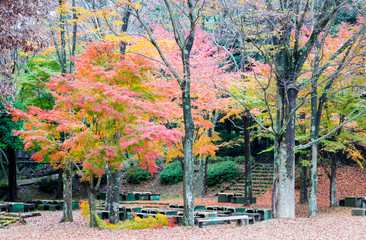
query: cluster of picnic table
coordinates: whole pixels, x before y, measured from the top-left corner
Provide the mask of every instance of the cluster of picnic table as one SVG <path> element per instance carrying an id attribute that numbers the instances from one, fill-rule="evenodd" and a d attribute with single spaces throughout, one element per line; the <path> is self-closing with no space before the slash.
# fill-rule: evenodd
<path id="1" fill-rule="evenodd" d="M 62 200 L 30 200 L 32 201 L 22 202 L 4 202 L 0 203 L 0 211 L 3 212 L 10 212 L 19 213 L 35 211 L 35 210 L 42 211 L 51 211 L 62 210 L 64 201 Z M 80 203 L 79 201 L 73 201 L 72 204 L 72 210 L 79 209 Z"/>
<path id="2" fill-rule="evenodd" d="M 218 206 L 212 206 L 196 205 L 194 210 L 195 212 L 195 223 L 199 225 L 199 227 L 204 227 L 207 225 L 214 225 L 218 224 L 229 223 L 232 221 L 236 221 L 238 225 L 244 225 L 253 224 L 258 221 L 267 220 L 271 218 L 271 209 L 253 208 Z M 142 218 L 155 217 L 157 213 L 166 215 L 180 225 L 183 220 L 183 213 L 184 205 L 176 204 L 168 204 L 157 206 L 153 206 L 149 205 L 145 206 L 123 206 L 122 203 L 119 207 L 119 214 L 120 220 L 132 219 L 136 216 Z M 109 212 L 101 209 L 96 212 L 101 219 L 109 219 Z"/>
<path id="3" fill-rule="evenodd" d="M 252 224 L 258 221 L 266 220 L 271 218 L 271 209 L 248 208 L 240 207 L 213 206 L 195 205 L 195 222 L 201 227 L 208 225 L 224 223 L 228 223 L 232 221 L 236 221 L 240 225 Z M 149 205 L 141 206 L 119 206 L 119 214 L 120 220 L 130 219 L 136 216 L 143 218 L 153 217 L 158 213 L 166 215 L 175 221 L 179 224 L 183 222 L 183 211 L 184 205 L 176 204 L 161 204 L 157 208 L 155 202 L 153 206 Z M 131 192 L 120 194 L 119 200 L 124 202 L 123 205 L 131 203 L 134 201 L 154 201 L 160 200 L 160 195 L 149 192 Z M 224 193 L 219 195 L 219 202 L 241 203 L 243 196 L 239 194 Z M 103 203 L 97 213 L 101 219 L 109 219 L 109 212 L 102 209 Z M 101 192 L 99 198 L 101 201 L 106 200 L 107 195 L 105 192 Z M 226 196 L 225 201 L 221 201 L 222 195 Z"/>
<path id="4" fill-rule="evenodd" d="M 148 192 L 129 192 L 127 193 L 120 193 L 119 196 L 119 201 L 139 201 L 137 200 L 144 201 L 159 201 L 160 199 L 160 194 Z M 107 194 L 106 192 L 101 192 L 99 196 L 99 199 L 102 200 L 106 200 Z"/>
<path id="5" fill-rule="evenodd" d="M 346 197 L 343 199 L 339 200 L 339 206 L 350 207 L 354 207 L 351 211 L 352 216 L 366 216 L 366 196 L 348 196 L 350 197 Z"/>

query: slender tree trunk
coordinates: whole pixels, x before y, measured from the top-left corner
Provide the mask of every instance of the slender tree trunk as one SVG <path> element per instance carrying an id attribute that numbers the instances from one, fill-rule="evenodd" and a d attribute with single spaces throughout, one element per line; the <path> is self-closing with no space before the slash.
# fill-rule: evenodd
<path id="1" fill-rule="evenodd" d="M 299 204 L 303 204 L 308 202 L 308 189 L 307 183 L 308 177 L 307 175 L 308 167 L 305 166 L 300 163 L 300 177 L 301 181 L 300 188 L 300 197 Z M 302 153 L 301 155 L 303 155 Z"/>
<path id="2" fill-rule="evenodd" d="M 336 207 L 338 206 L 337 202 L 336 191 L 336 181 L 337 163 L 336 158 L 333 153 L 332 155 L 333 155 L 331 160 L 331 164 L 330 181 L 330 207 Z"/>
<path id="3" fill-rule="evenodd" d="M 199 163 L 199 171 L 197 175 L 197 188 L 196 197 L 202 197 L 201 193 L 202 189 L 202 185 L 203 169 L 203 160 L 204 156 L 200 158 Z"/>
<path id="4" fill-rule="evenodd" d="M 311 160 L 310 177 L 309 200 L 309 206 L 308 215 L 311 217 L 318 215 L 317 202 L 317 193 L 318 177 L 317 173 L 318 151 L 318 144 L 314 143 L 311 147 Z M 317 92 L 317 80 L 312 83 L 311 106 L 311 120 L 310 137 L 312 142 L 318 138 L 319 132 L 320 116 L 317 115 L 322 112 L 319 112 L 317 104 L 318 103 Z"/>
<path id="5" fill-rule="evenodd" d="M 232 131 L 231 127 L 232 123 L 227 119 L 225 120 L 226 132 L 227 136 L 226 140 L 229 141 L 231 140 L 231 131 Z"/>
<path id="6" fill-rule="evenodd" d="M 246 111 L 243 116 L 244 128 L 244 138 L 245 144 L 244 148 L 245 152 L 245 205 L 247 206 L 251 204 L 252 204 L 252 195 L 253 197 L 252 190 L 252 177 L 251 170 L 252 172 L 251 159 L 250 142 L 249 121 L 249 115 Z"/>
<path id="7" fill-rule="evenodd" d="M 186 86 L 183 92 L 182 91 L 183 107 L 184 122 L 185 130 L 185 135 L 183 141 L 184 155 L 183 184 L 184 206 L 183 217 L 183 221 L 184 225 L 189 226 L 194 226 L 194 195 L 193 190 L 194 184 L 194 170 L 193 147 L 193 143 L 194 125 L 192 117 L 191 109 L 191 105 L 190 92 Z"/>
<path id="8" fill-rule="evenodd" d="M 278 202 L 279 182 L 279 172 L 280 164 L 279 153 L 280 149 L 279 146 L 280 141 L 279 139 L 275 139 L 274 156 L 274 174 L 272 192 L 272 204 L 271 208 L 272 212 L 272 218 L 277 218 L 277 213 L 278 207 L 277 209 Z"/>
<path id="9" fill-rule="evenodd" d="M 131 14 L 131 6 L 129 5 L 127 5 L 127 8 L 123 16 L 122 21 L 123 23 L 121 27 L 121 32 L 127 32 L 129 21 Z M 120 50 L 120 54 L 122 55 L 122 59 L 123 59 L 126 57 L 124 56 L 126 52 L 127 43 L 123 41 L 121 41 Z"/>
<path id="10" fill-rule="evenodd" d="M 89 207 L 90 213 L 89 224 L 91 228 L 95 228 L 99 226 L 98 225 L 96 218 L 96 205 L 95 192 L 96 192 L 93 186 L 93 182 L 92 179 L 89 183 L 88 192 Z"/>
<path id="11" fill-rule="evenodd" d="M 8 179 L 8 175 L 4 165 L 3 158 L 3 152 L 0 148 L 1 152 L 0 150 L 0 161 L 1 169 L 3 173 L 3 176 L 4 180 Z"/>
<path id="12" fill-rule="evenodd" d="M 59 59 L 59 63 L 60 61 L 62 75 L 63 75 L 67 72 L 66 59 L 66 35 L 65 37 L 66 31 L 65 27 L 66 22 L 65 17 L 65 12 L 64 14 L 62 10 L 60 13 L 60 23 L 59 21 L 61 44 L 61 56 L 60 54 L 61 59 Z M 59 0 L 59 7 L 62 9 L 65 3 L 64 0 Z"/>
<path id="13" fill-rule="evenodd" d="M 112 189 L 111 191 L 112 182 L 111 178 L 112 168 L 109 167 L 107 171 L 106 177 L 107 177 L 106 195 L 105 203 L 105 207 L 104 210 L 106 211 L 110 211 L 111 201 L 111 193 Z"/>
<path id="14" fill-rule="evenodd" d="M 75 55 L 76 48 L 77 36 L 77 28 L 78 26 L 76 21 L 78 18 L 75 7 L 76 5 L 75 0 L 72 0 L 72 8 L 73 6 L 72 12 L 73 10 L 72 19 L 74 20 L 73 25 L 72 42 L 71 56 L 69 57 L 74 57 Z M 74 73 L 74 69 L 75 63 L 72 59 L 70 62 L 70 67 L 69 71 L 72 75 Z"/>
<path id="15" fill-rule="evenodd" d="M 303 204 L 308 202 L 308 167 L 301 162 L 307 159 L 306 153 L 302 152 L 300 154 L 300 160 L 303 160 L 299 162 L 300 172 L 300 197 L 299 204 Z M 300 124 L 300 128 L 301 134 L 306 135 L 307 130 L 305 124 Z M 306 118 L 306 112 L 300 112 L 299 117 L 302 122 L 304 122 Z"/>
<path id="16" fill-rule="evenodd" d="M 17 177 L 17 172 L 16 167 L 17 165 L 16 152 L 14 149 L 10 148 L 8 148 L 8 154 L 9 166 L 8 181 L 8 185 L 9 201 L 16 201 L 17 199 L 17 181 L 16 183 Z"/>
<path id="17" fill-rule="evenodd" d="M 120 171 L 117 169 L 112 169 L 110 177 L 111 182 L 110 189 L 110 200 L 109 215 L 109 219 L 110 223 L 115 224 L 119 223 L 119 196 L 120 190 L 119 192 L 120 182 Z"/>
<path id="18" fill-rule="evenodd" d="M 58 169 L 58 176 L 56 188 L 56 198 L 59 199 L 63 197 L 63 171 L 64 173 L 63 169 L 59 168 L 61 169 Z"/>
<path id="19" fill-rule="evenodd" d="M 63 207 L 63 214 L 62 218 L 59 222 L 73 222 L 72 203 L 72 167 L 71 163 L 68 163 L 65 167 L 63 177 L 64 177 L 63 182 L 63 202 L 64 200 Z"/>
<path id="20" fill-rule="evenodd" d="M 317 187 L 318 183 L 317 166 L 317 157 L 318 153 L 317 149 L 317 145 L 316 143 L 312 145 L 311 151 L 312 161 L 312 165 L 310 169 L 310 179 L 309 198 L 309 214 L 308 214 L 310 217 L 318 215 L 317 204 Z"/>
<path id="21" fill-rule="evenodd" d="M 207 192 L 207 158 L 208 157 L 204 156 L 200 159 L 199 166 L 199 172 L 197 178 L 197 192 L 196 196 L 198 197 L 202 197 L 206 196 Z"/>
<path id="22" fill-rule="evenodd" d="M 208 163 L 208 159 L 205 155 L 205 157 L 201 158 L 200 165 L 200 171 L 203 171 L 199 174 L 201 175 L 200 182 L 200 191 L 199 195 L 202 197 L 206 196 L 207 194 L 207 175 Z M 209 138 L 212 138 L 213 134 L 213 132 L 217 123 L 219 115 L 219 111 L 215 110 L 217 111 L 214 111 L 213 117 L 209 117 L 209 120 L 212 122 L 213 126 L 213 127 L 207 130 L 207 133 L 206 133 Z"/>
<path id="23" fill-rule="evenodd" d="M 203 197 L 207 195 L 207 173 L 208 165 L 208 161 L 207 157 L 206 157 L 203 162 L 203 168 L 204 172 L 203 170 L 202 185 L 202 189 L 201 196 Z"/>

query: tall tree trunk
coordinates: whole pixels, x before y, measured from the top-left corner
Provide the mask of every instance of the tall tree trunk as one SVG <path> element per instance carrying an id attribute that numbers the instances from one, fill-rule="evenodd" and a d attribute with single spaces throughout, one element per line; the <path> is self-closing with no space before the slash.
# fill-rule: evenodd
<path id="1" fill-rule="evenodd" d="M 119 196 L 120 190 L 119 192 L 120 182 L 120 171 L 117 169 L 113 169 L 110 176 L 111 183 L 110 190 L 110 196 L 109 219 L 110 223 L 115 224 L 119 223 Z"/>
<path id="2" fill-rule="evenodd" d="M 72 171 L 72 167 L 71 163 L 67 163 L 64 169 L 63 180 L 63 202 L 64 200 L 63 207 L 63 214 L 62 218 L 59 222 L 73 222 L 72 203 L 72 178 L 73 176 Z"/>
<path id="3" fill-rule="evenodd" d="M 308 202 L 308 188 L 307 184 L 308 178 L 307 180 L 308 176 L 307 175 L 308 167 L 303 165 L 300 162 L 300 182 L 301 180 L 300 187 L 300 197 L 299 204 L 303 204 Z M 302 156 L 305 154 L 301 154 Z"/>
<path id="4" fill-rule="evenodd" d="M 330 207 L 336 207 L 338 206 L 337 202 L 336 191 L 336 178 L 337 166 L 337 162 L 336 158 L 333 153 L 332 155 L 333 155 L 331 160 L 331 164 L 330 181 Z"/>
<path id="5" fill-rule="evenodd" d="M 14 149 L 10 148 L 8 148 L 8 153 L 9 167 L 8 172 L 9 170 L 8 177 L 8 190 L 9 196 L 8 194 L 9 200 L 10 201 L 16 201 L 17 199 L 17 181 L 16 183 L 17 177 L 17 170 L 16 166 L 17 166 L 16 152 Z"/>
<path id="6" fill-rule="evenodd" d="M 251 159 L 250 141 L 249 122 L 249 113 L 247 112 L 243 114 L 244 130 L 244 139 L 245 143 L 244 147 L 245 153 L 245 205 L 247 206 L 251 204 L 252 204 L 252 195 L 253 197 L 252 190 L 252 177 L 251 170 L 252 172 Z"/>
<path id="7" fill-rule="evenodd" d="M 277 212 L 277 218 L 294 218 L 295 216 L 295 151 L 295 115 L 290 117 L 289 115 L 296 107 L 296 102 L 298 90 L 293 86 L 287 86 L 287 99 L 286 118 L 283 119 L 289 118 L 289 121 L 286 127 L 285 137 L 280 139 L 279 148 L 279 159 L 280 163 L 278 179 L 279 183 L 278 193 Z"/>
<path id="8" fill-rule="evenodd" d="M 280 149 L 280 144 L 282 136 L 275 136 L 274 149 L 274 174 L 273 178 L 272 197 L 272 204 L 271 208 L 272 212 L 272 218 L 277 218 L 277 212 L 279 185 L 279 178 L 280 158 L 279 160 L 280 154 L 279 155 Z M 279 132 L 281 128 L 282 124 L 281 118 L 283 114 L 283 105 L 282 107 L 283 100 L 282 95 L 283 89 L 277 86 L 276 103 L 277 112 L 276 115 L 276 128 L 277 132 Z"/>
<path id="9" fill-rule="evenodd" d="M 120 184 L 120 171 L 112 167 L 108 167 L 107 184 L 107 192 L 106 197 L 105 210 L 109 211 L 109 217 L 110 223 L 117 224 L 119 221 L 119 196 L 120 190 L 119 192 Z M 122 18 L 123 23 L 121 27 L 121 31 L 122 33 L 127 31 L 130 17 L 131 15 L 131 6 L 128 5 L 126 10 Z M 121 40 L 120 45 L 120 49 L 121 59 L 124 60 L 125 58 L 127 43 Z M 120 135 L 119 131 L 116 136 Z"/>
<path id="10" fill-rule="evenodd" d="M 62 168 L 58 169 L 58 176 L 56 188 L 56 198 L 59 199 L 63 197 L 63 172 L 64 172 Z"/>

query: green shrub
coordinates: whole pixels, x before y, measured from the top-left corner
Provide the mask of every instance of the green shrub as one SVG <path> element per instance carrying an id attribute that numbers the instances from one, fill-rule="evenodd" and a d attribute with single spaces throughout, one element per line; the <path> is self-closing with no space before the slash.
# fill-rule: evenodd
<path id="1" fill-rule="evenodd" d="M 8 191 L 8 183 L 6 182 L 0 182 L 0 196 L 4 196 L 7 195 Z"/>
<path id="2" fill-rule="evenodd" d="M 245 161 L 245 156 L 238 156 L 234 158 L 234 161 L 237 163 L 244 163 Z"/>
<path id="3" fill-rule="evenodd" d="M 38 183 L 38 187 L 39 191 L 50 194 L 54 193 L 56 189 L 57 183 L 58 185 L 57 179 L 47 178 L 42 178 Z"/>
<path id="4" fill-rule="evenodd" d="M 169 185 L 177 183 L 183 180 L 183 173 L 181 165 L 179 161 L 177 161 L 175 162 L 170 164 L 166 166 L 160 174 L 159 179 L 160 179 L 160 183 L 165 184 L 169 184 Z"/>
<path id="5" fill-rule="evenodd" d="M 151 179 L 151 176 L 147 169 L 144 169 L 138 166 L 132 166 L 128 168 L 126 172 L 126 179 L 128 183 L 137 184 L 139 184 L 145 181 L 147 181 Z"/>
<path id="6" fill-rule="evenodd" d="M 219 162 L 208 166 L 207 173 L 207 182 L 208 186 L 213 186 L 217 184 L 221 183 L 225 181 L 229 181 L 237 177 L 239 173 L 239 170 L 237 164 L 233 161 L 227 161 L 223 162 Z"/>

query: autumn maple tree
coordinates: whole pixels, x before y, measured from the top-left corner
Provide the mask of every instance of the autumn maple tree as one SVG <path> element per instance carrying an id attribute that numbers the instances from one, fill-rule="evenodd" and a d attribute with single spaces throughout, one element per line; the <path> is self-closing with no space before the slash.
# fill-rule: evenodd
<path id="1" fill-rule="evenodd" d="M 141 166 L 147 168 L 153 173 L 156 169 L 155 159 L 160 157 L 161 153 L 156 151 L 160 145 L 171 146 L 171 142 L 178 142 L 182 133 L 174 129 L 168 129 L 158 121 L 169 118 L 167 103 L 160 103 L 159 99 L 164 97 L 148 79 L 151 70 L 146 59 L 136 56 L 128 56 L 122 61 L 114 43 L 93 43 L 87 48 L 87 52 L 76 59 L 76 74 L 53 78 L 47 86 L 53 91 L 53 96 L 57 99 L 53 110 L 47 111 L 31 106 L 27 112 L 15 109 L 10 110 L 15 119 L 25 120 L 25 130 L 15 132 L 25 140 L 25 149 L 34 148 L 38 150 L 32 157 L 37 161 L 49 160 L 54 166 L 60 166 L 71 163 L 78 169 L 78 173 L 82 175 L 82 181 L 88 182 L 90 213 L 90 226 L 94 228 L 97 224 L 95 217 L 95 192 L 99 186 L 101 177 L 109 165 L 120 169 L 120 164 L 124 161 L 126 152 L 141 162 Z M 98 179 L 95 183 L 94 179 Z"/>

